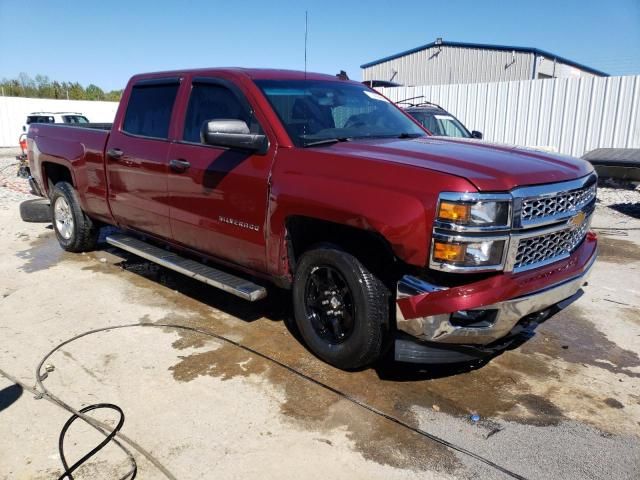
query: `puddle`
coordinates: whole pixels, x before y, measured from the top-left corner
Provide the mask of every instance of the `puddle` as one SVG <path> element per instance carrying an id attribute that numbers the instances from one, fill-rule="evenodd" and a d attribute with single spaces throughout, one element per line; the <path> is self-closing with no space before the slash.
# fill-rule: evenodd
<path id="1" fill-rule="evenodd" d="M 20 267 L 23 272 L 32 273 L 47 269 L 57 264 L 63 260 L 74 256 L 66 252 L 61 248 L 53 232 L 47 232 L 30 241 L 28 249 L 15 253 L 18 258 L 25 260 L 25 263 Z"/>
<path id="2" fill-rule="evenodd" d="M 611 341 L 590 322 L 586 313 L 577 305 L 573 305 L 569 308 L 560 312 L 541 327 L 538 337 L 523 345 L 520 350 L 525 354 L 538 352 L 552 358 L 559 358 L 570 363 L 595 366 L 615 374 L 621 374 L 631 377 L 640 378 L 640 374 L 629 369 L 640 366 L 640 358 L 635 352 L 623 349 Z M 624 309 L 623 312 L 630 310 L 629 314 L 638 315 L 631 309 Z"/>
<path id="3" fill-rule="evenodd" d="M 580 319 L 555 317 L 550 321 L 561 330 L 547 343 L 539 334 L 521 347 L 521 351 L 499 356 L 486 363 L 456 367 L 425 367 L 385 361 L 375 368 L 349 373 L 337 370 L 318 360 L 305 349 L 281 321 L 288 316 L 286 293 L 271 295 L 261 302 L 251 304 L 139 259 L 124 263 L 125 271 L 109 269 L 119 274 L 136 273 L 126 276 L 128 280 L 166 298 L 172 310 L 182 313 L 167 317 L 164 321 L 208 329 L 233 338 L 349 395 L 359 399 L 384 412 L 418 426 L 411 407 L 416 406 L 462 417 L 476 411 L 484 418 L 502 418 L 524 424 L 555 425 L 568 417 L 561 409 L 530 391 L 531 385 L 561 381 L 560 373 L 546 355 L 579 364 L 591 364 L 613 371 L 629 368 L 639 364 L 636 354 L 621 349 L 609 341 L 593 327 L 582 325 Z M 224 346 L 213 352 L 199 352 L 185 357 L 171 370 L 176 380 L 187 381 L 203 374 L 225 379 L 256 374 L 287 390 L 289 380 L 280 378 L 258 362 L 243 363 L 247 354 L 229 352 Z M 287 400 L 281 413 L 301 423 L 320 413 L 306 411 L 303 405 Z M 179 350 L 189 346 L 198 348 L 202 344 L 197 335 L 190 337 L 181 335 L 181 339 L 173 346 Z M 589 404 L 602 405 L 600 400 L 581 393 Z M 324 412 L 316 422 L 327 423 L 329 414 Z M 158 291 L 158 283 L 166 288 Z M 617 366 L 605 362 L 619 362 Z M 139 298 L 148 302 L 144 295 Z"/>
<path id="4" fill-rule="evenodd" d="M 529 394 L 525 394 L 516 396 L 519 405 L 525 407 L 529 412 L 533 414 L 527 423 L 538 426 L 558 425 L 565 417 L 559 408 L 546 398 L 537 395 Z"/>
<path id="5" fill-rule="evenodd" d="M 246 378 L 257 375 L 260 379 L 279 388 L 284 394 L 285 399 L 280 408 L 280 412 L 286 420 L 313 430 L 327 432 L 346 427 L 348 437 L 364 458 L 382 464 L 404 469 L 454 471 L 461 466 L 455 454 L 444 447 L 428 440 L 388 420 L 378 417 L 331 392 L 327 391 L 308 381 L 291 373 L 264 359 L 224 342 L 219 348 L 195 353 L 182 357 L 178 363 L 169 369 L 174 378 L 181 382 L 188 382 L 202 375 L 228 380 L 239 377 Z M 187 334 L 174 343 L 174 347 L 180 349 L 199 345 L 196 334 Z M 163 319 L 160 323 L 173 322 L 169 319 Z"/>
<path id="6" fill-rule="evenodd" d="M 602 261 L 621 264 L 626 264 L 630 262 L 640 262 L 640 247 L 635 243 L 628 240 L 616 238 L 601 234 L 598 238 L 598 259 Z"/>

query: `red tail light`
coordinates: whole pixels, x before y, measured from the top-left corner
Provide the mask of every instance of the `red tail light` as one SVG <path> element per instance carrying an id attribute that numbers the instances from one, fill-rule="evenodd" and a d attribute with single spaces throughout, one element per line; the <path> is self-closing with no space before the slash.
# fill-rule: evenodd
<path id="1" fill-rule="evenodd" d="M 27 140 L 25 139 L 21 139 L 19 143 L 20 145 L 20 147 L 24 154 L 27 150 Z"/>

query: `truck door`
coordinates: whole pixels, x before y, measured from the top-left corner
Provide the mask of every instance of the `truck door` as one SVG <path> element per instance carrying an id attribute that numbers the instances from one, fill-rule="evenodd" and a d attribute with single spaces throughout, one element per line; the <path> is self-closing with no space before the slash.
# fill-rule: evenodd
<path id="1" fill-rule="evenodd" d="M 242 92 L 233 84 L 222 79 L 204 78 L 194 78 L 192 82 L 182 130 L 178 132 L 176 142 L 171 145 L 169 154 L 170 168 L 168 179 L 171 225 L 174 239 L 184 245 L 207 254 L 244 266 L 265 271 L 265 226 L 268 198 L 268 180 L 275 149 L 273 142 L 266 155 L 202 144 L 199 134 L 204 122 L 215 119 L 237 119 L 245 121 L 254 133 L 262 133 L 262 129 Z"/>
<path id="2" fill-rule="evenodd" d="M 124 116 L 119 120 L 120 124 L 114 126 L 107 145 L 105 159 L 107 176 L 109 187 L 109 201 L 113 216 L 120 225 L 162 237 L 171 238 L 167 184 L 169 143 L 169 131 L 173 109 L 179 86 L 179 78 L 164 79 L 142 80 L 132 87 Z"/>

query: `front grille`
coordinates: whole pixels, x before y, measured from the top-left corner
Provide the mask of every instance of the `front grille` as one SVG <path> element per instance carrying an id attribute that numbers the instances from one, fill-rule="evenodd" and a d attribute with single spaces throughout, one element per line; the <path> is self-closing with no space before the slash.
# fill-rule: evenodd
<path id="1" fill-rule="evenodd" d="M 569 228 L 551 233 L 527 238 L 520 240 L 518 244 L 514 269 L 520 269 L 529 268 L 558 260 L 571 254 L 580 244 L 584 238 L 588 229 L 591 217 L 587 217 L 579 227 L 575 228 Z"/>
<path id="2" fill-rule="evenodd" d="M 524 198 L 522 202 L 521 218 L 523 224 L 538 222 L 559 215 L 578 211 L 593 201 L 596 196 L 596 185 L 594 184 L 567 192 L 561 192 L 551 196 Z"/>

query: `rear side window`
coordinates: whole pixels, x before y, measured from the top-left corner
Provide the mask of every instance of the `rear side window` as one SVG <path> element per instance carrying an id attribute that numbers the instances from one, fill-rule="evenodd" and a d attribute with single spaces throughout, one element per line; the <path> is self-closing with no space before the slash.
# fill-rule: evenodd
<path id="1" fill-rule="evenodd" d="M 28 115 L 26 124 L 37 123 L 54 123 L 54 117 L 52 116 L 29 116 Z"/>
<path id="2" fill-rule="evenodd" d="M 147 84 L 137 85 L 133 87 L 124 119 L 123 130 L 128 133 L 141 136 L 164 139 L 168 137 L 169 126 L 173 107 L 179 86 L 179 82 L 161 83 L 151 82 Z"/>
<path id="3" fill-rule="evenodd" d="M 204 122 L 216 119 L 232 119 L 245 121 L 249 127 L 252 133 L 261 133 L 260 127 L 249 110 L 243 105 L 235 94 L 224 86 L 211 83 L 193 83 L 184 125 L 183 140 L 196 143 L 201 143 L 200 133 Z"/>

